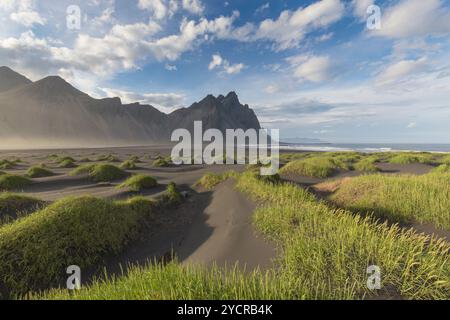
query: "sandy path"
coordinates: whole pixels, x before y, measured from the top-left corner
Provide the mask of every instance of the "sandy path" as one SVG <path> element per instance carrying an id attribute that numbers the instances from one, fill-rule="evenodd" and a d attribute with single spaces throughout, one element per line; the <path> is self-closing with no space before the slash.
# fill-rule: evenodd
<path id="1" fill-rule="evenodd" d="M 180 263 L 210 266 L 215 263 L 219 266 L 233 266 L 238 262 L 241 269 L 249 271 L 257 268 L 265 270 L 273 266 L 273 260 L 276 256 L 275 246 L 267 241 L 256 232 L 252 224 L 252 216 L 256 206 L 242 194 L 234 189 L 233 181 L 228 181 L 218 186 L 213 192 L 200 192 L 190 191 L 190 195 L 183 204 L 174 209 L 169 209 L 158 215 L 150 228 L 140 241 L 132 243 L 119 254 L 108 257 L 103 264 L 85 273 L 85 279 L 88 283 L 91 277 L 103 272 L 104 267 L 108 270 L 108 274 L 121 275 L 121 266 L 132 264 L 144 265 L 155 260 L 168 259 L 174 254 Z"/>
<path id="2" fill-rule="evenodd" d="M 237 263 L 246 265 L 250 270 L 259 267 L 264 269 L 270 267 L 275 256 L 275 248 L 254 231 L 252 224 L 252 215 L 256 207 L 254 203 L 233 188 L 233 182 L 229 180 L 217 187 L 212 196 L 212 201 L 204 211 L 202 215 L 196 217 L 189 230 L 176 251 L 181 260 L 187 263 L 199 263 L 209 265 L 216 263 L 220 265 L 233 265 Z"/>

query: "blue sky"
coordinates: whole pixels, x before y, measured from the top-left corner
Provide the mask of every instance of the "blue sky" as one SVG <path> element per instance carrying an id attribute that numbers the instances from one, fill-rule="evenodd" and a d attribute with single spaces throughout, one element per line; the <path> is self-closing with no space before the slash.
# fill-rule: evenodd
<path id="1" fill-rule="evenodd" d="M 217 95 L 236 90 L 242 102 L 253 107 L 264 127 L 281 129 L 281 137 L 308 137 L 333 142 L 373 142 L 450 143 L 450 0 L 347 0 L 280 0 L 274 1 L 252 0 L 83 0 L 52 1 L 48 0 L 1 0 L 0 5 L 0 64 L 9 66 L 36 81 L 49 74 L 58 74 L 80 89 L 95 97 L 118 96 L 125 102 L 149 103 L 166 112 L 189 105 L 210 93 Z M 367 29 L 367 8 L 375 4 L 381 9 L 380 29 Z M 67 10 L 70 5 L 78 5 L 82 16 L 80 28 L 67 28 Z"/>

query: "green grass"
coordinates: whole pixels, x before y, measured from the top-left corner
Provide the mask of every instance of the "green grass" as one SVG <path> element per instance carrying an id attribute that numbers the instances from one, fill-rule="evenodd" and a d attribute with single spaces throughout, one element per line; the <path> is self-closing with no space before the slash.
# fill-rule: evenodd
<path id="1" fill-rule="evenodd" d="M 70 162 L 74 163 L 75 161 L 75 159 L 69 156 L 65 156 L 61 157 L 58 157 L 56 160 L 57 162 L 61 164 L 61 163 L 66 162 Z"/>
<path id="2" fill-rule="evenodd" d="M 88 174 L 92 171 L 95 166 L 95 164 L 85 164 L 79 166 L 70 172 L 69 175 L 74 176 L 86 174 Z"/>
<path id="3" fill-rule="evenodd" d="M 120 166 L 121 169 L 128 170 L 133 170 L 137 169 L 137 166 L 135 161 L 133 160 L 125 160 Z"/>
<path id="4" fill-rule="evenodd" d="M 134 162 L 135 163 L 140 163 L 141 161 L 139 156 L 135 155 L 133 156 L 131 156 L 129 160 Z"/>
<path id="5" fill-rule="evenodd" d="M 135 238 L 142 221 L 152 215 L 156 205 L 153 201 L 140 198 L 122 202 L 113 202 L 86 196 L 61 200 L 38 212 L 6 225 L 0 227 L 0 287 L 5 288 L 3 295 L 23 294 L 28 291 L 57 285 L 61 279 L 66 278 L 65 271 L 69 265 L 78 265 L 83 269 L 100 262 L 102 257 L 109 253 L 117 253 L 131 240 Z"/>
<path id="6" fill-rule="evenodd" d="M 79 167 L 70 172 L 69 175 L 75 176 L 78 175 L 88 174 L 90 179 L 96 182 L 110 182 L 122 179 L 127 177 L 127 173 L 119 167 L 109 164 L 87 164 Z"/>
<path id="7" fill-rule="evenodd" d="M 159 157 L 153 162 L 153 166 L 156 167 L 167 167 L 171 166 L 171 158 L 169 157 L 163 158 Z"/>
<path id="8" fill-rule="evenodd" d="M 31 178 L 39 178 L 46 177 L 54 175 L 55 174 L 51 171 L 41 166 L 32 166 L 27 170 L 26 175 L 27 176 Z"/>
<path id="9" fill-rule="evenodd" d="M 391 176 L 375 175 L 356 177 L 346 181 L 339 188 L 336 193 L 330 199 L 341 207 L 354 211 L 369 213 L 373 213 L 376 217 L 388 219 L 395 222 L 406 222 L 433 223 L 436 227 L 448 230 L 450 229 L 450 174 L 431 174 L 420 176 Z"/>
<path id="10" fill-rule="evenodd" d="M 93 168 L 89 173 L 90 178 L 95 181 L 98 182 L 109 182 L 122 179 L 126 177 L 127 173 L 121 169 L 113 165 L 107 164 L 98 164 L 93 167 Z"/>
<path id="11" fill-rule="evenodd" d="M 302 160 L 297 160 L 290 162 L 280 169 L 279 173 L 287 175 L 300 175 L 313 177 L 320 178 L 324 178 L 328 177 L 332 175 L 336 172 L 337 168 L 336 164 L 328 158 L 315 157 L 317 158 L 310 158 Z"/>
<path id="12" fill-rule="evenodd" d="M 150 176 L 144 174 L 140 174 L 138 175 L 134 175 L 129 178 L 124 182 L 117 187 L 120 188 L 126 188 L 130 190 L 131 191 L 138 192 L 146 189 L 150 189 L 156 187 L 158 184 L 156 179 Z"/>
<path id="13" fill-rule="evenodd" d="M 16 219 L 24 216 L 43 207 L 45 202 L 32 197 L 27 196 L 19 194 L 17 194 L 2 192 L 0 195 L 0 224 L 8 223 Z"/>
<path id="14" fill-rule="evenodd" d="M 447 299 L 450 286 L 450 277 L 449 244 L 443 241 L 415 234 L 412 230 L 402 231 L 397 226 L 389 227 L 385 224 L 376 224 L 369 218 L 361 218 L 346 210 L 331 208 L 323 202 L 318 202 L 312 194 L 292 184 L 271 184 L 265 182 L 248 173 L 238 179 L 238 189 L 265 204 L 254 213 L 254 223 L 268 237 L 280 244 L 283 254 L 280 258 L 280 273 L 298 286 L 292 298 L 321 299 L 337 299 L 360 298 L 370 293 L 366 287 L 367 275 L 365 274 L 367 266 L 374 264 L 380 267 L 383 275 L 382 280 L 383 286 L 393 287 L 403 297 L 413 299 Z"/>
<path id="15" fill-rule="evenodd" d="M 249 172 L 242 175 L 234 174 L 238 189 L 261 204 L 254 215 L 254 223 L 259 230 L 278 244 L 280 255 L 276 261 L 277 267 L 265 273 L 256 271 L 250 274 L 234 269 L 228 271 L 214 267 L 208 270 L 197 266 L 183 265 L 173 262 L 166 265 L 157 264 L 144 267 L 130 267 L 127 276 L 98 281 L 79 291 L 56 290 L 33 298 L 56 299 L 254 299 L 360 299 L 374 294 L 367 289 L 367 277 L 366 270 L 369 265 L 378 265 L 382 271 L 382 285 L 393 289 L 405 299 L 448 299 L 450 281 L 449 244 L 441 240 L 427 238 L 411 231 L 403 231 L 396 226 L 390 227 L 373 223 L 371 219 L 358 217 L 348 211 L 331 208 L 323 202 L 318 202 L 313 195 L 293 184 L 265 182 L 253 173 Z"/>
<path id="16" fill-rule="evenodd" d="M 73 160 L 69 159 L 64 159 L 66 160 L 61 161 L 58 166 L 61 168 L 73 168 L 77 167 L 77 166 Z"/>
<path id="17" fill-rule="evenodd" d="M 0 160 L 0 169 L 6 170 L 8 169 L 12 169 L 16 167 L 16 162 L 15 162 L 8 160 Z"/>
<path id="18" fill-rule="evenodd" d="M 201 186 L 206 189 L 208 190 L 212 190 L 212 189 L 223 181 L 224 181 L 224 176 L 219 174 L 209 173 L 205 174 L 200 180 L 195 183 L 195 186 Z"/>
<path id="19" fill-rule="evenodd" d="M 419 163 L 426 164 L 430 164 L 434 163 L 433 156 L 429 154 L 413 154 L 403 153 L 405 154 L 401 154 L 393 155 L 389 160 L 390 163 L 397 164 L 408 164 Z"/>
<path id="20" fill-rule="evenodd" d="M 3 174 L 5 175 L 0 175 L 0 190 L 18 190 L 23 188 L 27 186 L 32 182 L 29 178 L 17 175 L 11 174 Z"/>
<path id="21" fill-rule="evenodd" d="M 432 170 L 432 173 L 450 173 L 450 164 L 443 164 L 437 167 Z"/>
<path id="22" fill-rule="evenodd" d="M 127 269 L 127 277 L 113 277 L 107 280 L 97 280 L 90 286 L 76 291 L 71 294 L 64 290 L 53 290 L 43 295 L 32 295 L 31 299 L 67 300 L 65 299 L 84 300 L 124 300 L 128 299 L 139 300 L 198 300 L 202 299 L 215 300 L 247 299 L 266 300 L 288 299 L 290 295 L 289 287 L 271 272 L 264 273 L 260 272 L 252 272 L 244 273 L 236 267 L 223 269 L 213 265 L 210 269 L 192 265 L 180 265 L 175 260 L 167 264 L 150 264 L 146 266 L 132 266 Z"/>
<path id="23" fill-rule="evenodd" d="M 376 172 L 380 171 L 380 169 L 374 164 L 378 161 L 376 160 L 378 159 L 369 157 L 370 158 L 365 158 L 355 163 L 354 168 L 356 171 L 373 173 Z"/>
<path id="24" fill-rule="evenodd" d="M 437 162 L 443 164 L 445 164 L 450 165 L 450 155 L 445 155 L 440 157 L 439 157 Z"/>
<path id="25" fill-rule="evenodd" d="M 111 154 L 107 154 L 109 155 L 100 155 L 96 160 L 96 161 L 109 162 L 119 162 L 120 160 L 115 156 Z"/>

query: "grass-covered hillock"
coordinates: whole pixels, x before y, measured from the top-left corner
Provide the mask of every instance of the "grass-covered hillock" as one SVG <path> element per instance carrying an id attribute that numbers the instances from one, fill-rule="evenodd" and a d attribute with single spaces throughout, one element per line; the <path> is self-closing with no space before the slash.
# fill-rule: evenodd
<path id="1" fill-rule="evenodd" d="M 431 174 L 419 176 L 393 176 L 373 175 L 357 177 L 349 179 L 342 183 L 334 195 L 331 197 L 332 201 L 341 207 L 364 213 L 373 213 L 376 217 L 385 218 L 397 222 L 410 222 L 431 223 L 440 228 L 450 230 L 450 174 L 442 172 L 442 174 Z"/>
<path id="2" fill-rule="evenodd" d="M 0 191 L 19 190 L 31 184 L 33 182 L 28 178 L 23 176 L 11 174 L 2 174 L 4 175 L 0 175 Z"/>
<path id="3" fill-rule="evenodd" d="M 71 265 L 77 265 L 83 270 L 100 262 L 105 255 L 118 252 L 131 240 L 135 239 L 141 229 L 150 221 L 160 207 L 170 205 L 169 196 L 163 197 L 158 200 L 152 200 L 141 197 L 132 198 L 128 200 L 114 202 L 87 196 L 62 199 L 33 214 L 6 225 L 0 226 L 0 287 L 4 296 L 19 294 L 24 294 L 31 290 L 37 290 L 58 285 L 62 279 L 66 279 L 66 268 Z M 168 194 L 173 193 L 177 190 L 168 190 Z"/>
<path id="4" fill-rule="evenodd" d="M 45 202 L 38 199 L 20 194 L 16 194 L 12 193 L 2 192 L 0 195 L 0 225 L 6 223 L 10 222 L 16 219 L 26 215 L 41 208 L 45 205 Z"/>
<path id="5" fill-rule="evenodd" d="M 150 189 L 156 187 L 158 184 L 156 179 L 150 176 L 144 174 L 140 174 L 138 175 L 134 175 L 129 178 L 124 182 L 117 187 L 120 188 L 126 188 L 130 190 L 131 191 L 138 192 L 146 189 Z"/>

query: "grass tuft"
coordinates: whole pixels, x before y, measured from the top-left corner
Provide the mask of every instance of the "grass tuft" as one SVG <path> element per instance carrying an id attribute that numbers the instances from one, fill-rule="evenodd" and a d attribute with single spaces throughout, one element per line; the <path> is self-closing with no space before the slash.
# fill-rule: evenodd
<path id="1" fill-rule="evenodd" d="M 31 178 L 39 178 L 46 177 L 54 175 L 55 174 L 51 171 L 41 166 L 32 166 L 27 170 L 26 175 L 27 176 Z"/>
<path id="2" fill-rule="evenodd" d="M 128 170 L 133 170 L 137 169 L 137 165 L 136 165 L 135 161 L 131 160 L 127 160 L 123 162 L 120 166 L 121 169 Z"/>
<path id="3" fill-rule="evenodd" d="M 280 174 L 291 175 L 301 175 L 319 178 L 324 178 L 329 177 L 334 174 L 337 168 L 336 164 L 327 158 L 315 157 L 317 158 L 310 158 L 302 160 L 297 160 L 290 162 L 280 169 Z"/>
<path id="4" fill-rule="evenodd" d="M 19 194 L 7 193 L 0 193 L 0 224 L 8 223 L 18 218 L 20 218 L 30 213 L 42 208 L 45 204 L 45 202 L 32 197 L 27 196 Z"/>
<path id="5" fill-rule="evenodd" d="M 365 158 L 361 160 L 354 165 L 354 169 L 361 172 L 365 172 L 374 173 L 380 171 L 380 170 L 375 164 L 377 160 L 378 159 L 374 158 L 368 157 L 370 158 Z"/>
<path id="6" fill-rule="evenodd" d="M 352 178 L 341 184 L 337 191 L 330 199 L 339 206 L 354 211 L 371 214 L 372 213 L 378 218 L 385 218 L 391 221 L 409 223 L 413 222 L 426 223 L 433 223 L 436 227 L 448 230 L 450 229 L 450 174 L 443 174 L 431 174 L 420 176 L 393 176 L 371 175 Z"/>
<path id="7" fill-rule="evenodd" d="M 126 177 L 127 173 L 122 169 L 110 164 L 87 164 L 80 166 L 68 174 L 73 176 L 87 174 L 89 178 L 96 182 L 110 182 L 122 179 Z"/>
<path id="8" fill-rule="evenodd" d="M 3 297 L 26 293 L 30 290 L 37 290 L 48 287 L 58 285 L 60 280 L 66 278 L 65 269 L 71 265 L 77 265 L 83 269 L 96 264 L 107 253 L 118 253 L 130 240 L 135 238 L 141 222 L 144 218 L 153 214 L 154 208 L 153 202 L 147 201 L 144 206 L 140 200 L 139 210 L 135 210 L 138 202 L 132 200 L 116 203 L 91 197 L 72 197 L 57 202 L 34 214 L 28 216 L 9 224 L 0 227 L 0 288 L 3 288 Z"/>
<path id="9" fill-rule="evenodd" d="M 111 182 L 117 180 L 124 179 L 127 175 L 127 173 L 121 169 L 113 165 L 107 164 L 98 164 L 94 166 L 93 166 L 92 170 L 89 172 L 89 176 L 93 181 L 98 182 Z"/>
<path id="10" fill-rule="evenodd" d="M 23 188 L 27 186 L 33 182 L 29 179 L 29 178 L 17 175 L 9 174 L 3 174 L 5 175 L 0 175 L 0 190 L 18 190 Z"/>
<path id="11" fill-rule="evenodd" d="M 159 157 L 153 162 L 153 166 L 156 167 L 170 167 L 172 163 L 170 157 L 166 157 L 166 158 Z"/>
<path id="12" fill-rule="evenodd" d="M 142 174 L 138 174 L 140 175 L 134 175 L 129 178 L 124 182 L 117 187 L 120 188 L 127 188 L 132 191 L 137 192 L 147 189 L 155 188 L 158 184 L 156 179 L 150 176 Z"/>

